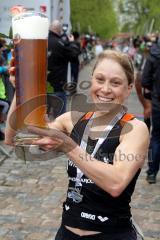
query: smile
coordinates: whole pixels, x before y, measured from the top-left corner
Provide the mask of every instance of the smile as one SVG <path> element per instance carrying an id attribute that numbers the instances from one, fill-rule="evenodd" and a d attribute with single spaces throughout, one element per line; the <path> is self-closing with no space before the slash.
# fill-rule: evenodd
<path id="1" fill-rule="evenodd" d="M 101 97 L 103 96 L 97 96 L 98 100 L 102 102 L 110 102 L 114 100 L 113 98 L 103 97 L 105 96 Z"/>

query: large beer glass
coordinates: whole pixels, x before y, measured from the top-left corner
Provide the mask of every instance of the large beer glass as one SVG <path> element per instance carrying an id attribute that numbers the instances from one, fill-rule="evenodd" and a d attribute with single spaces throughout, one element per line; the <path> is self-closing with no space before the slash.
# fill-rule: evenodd
<path id="1" fill-rule="evenodd" d="M 26 125 L 33 125 L 39 127 L 46 127 L 45 117 L 46 111 L 46 85 L 47 63 L 47 42 L 49 25 L 48 18 L 44 14 L 40 13 L 26 11 L 17 15 L 12 18 L 13 38 L 15 52 L 16 78 L 16 102 L 17 106 L 16 115 L 16 128 L 18 133 L 15 138 L 15 142 L 18 144 L 23 145 L 23 140 L 37 137 L 27 133 Z"/>

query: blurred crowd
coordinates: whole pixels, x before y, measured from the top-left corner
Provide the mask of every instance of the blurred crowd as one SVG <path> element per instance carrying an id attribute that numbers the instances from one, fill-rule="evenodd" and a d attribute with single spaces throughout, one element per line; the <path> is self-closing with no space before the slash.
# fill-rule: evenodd
<path id="1" fill-rule="evenodd" d="M 71 63 L 71 74 L 69 82 L 66 88 L 69 94 L 75 93 L 78 82 L 78 76 L 79 71 L 95 57 L 105 49 L 108 48 L 113 48 L 121 51 L 128 54 L 132 59 L 137 70 L 137 78 L 135 79 L 139 80 L 142 71 L 144 67 L 145 62 L 151 47 L 158 39 L 158 34 L 149 34 L 146 36 L 127 36 L 122 38 L 116 37 L 109 41 L 107 40 L 101 39 L 95 34 L 91 33 L 85 33 L 79 34 L 81 33 L 75 31 L 72 34 L 77 45 L 79 49 L 79 53 L 77 57 Z M 8 70 L 9 64 L 11 57 L 11 48 L 9 48 L 5 39 L 0 39 L 0 98 L 1 102 L 0 106 L 6 101 L 9 105 L 12 100 L 14 92 L 14 89 L 9 81 L 9 77 Z M 63 25 L 61 33 L 61 38 L 64 43 L 68 41 L 67 26 Z M 54 88 L 50 86 L 50 82 L 47 82 L 47 91 L 49 94 L 54 92 Z M 140 99 L 141 100 L 139 84 L 138 81 L 136 81 L 137 92 Z M 1 114 L 1 119 L 2 123 L 5 118 L 6 112 L 5 114 Z"/>
<path id="2" fill-rule="evenodd" d="M 6 41 L 4 39 L 0 39 L 0 122 L 1 124 L 5 123 L 6 118 L 9 107 L 13 97 L 14 91 L 14 89 L 12 85 L 9 80 L 9 71 L 8 73 L 9 64 L 11 57 L 11 52 L 7 45 Z M 0 140 L 3 140 L 4 138 L 4 134 L 0 127 Z"/>
<path id="3" fill-rule="evenodd" d="M 136 68 L 136 69 L 141 70 L 144 66 L 145 61 L 152 46 L 152 45 L 158 41 L 159 35 L 158 33 L 152 33 L 146 35 L 140 36 L 141 35 L 133 36 L 120 37 L 114 39 L 108 43 L 108 46 L 112 48 L 116 49 L 128 54 L 131 58 L 133 61 Z"/>
<path id="4" fill-rule="evenodd" d="M 159 123 L 160 117 L 160 38 L 159 33 L 152 33 L 145 36 L 134 36 L 127 38 L 122 41 L 117 41 L 117 39 L 111 42 L 110 46 L 127 54 L 132 60 L 134 64 L 135 68 L 135 87 L 139 100 L 143 107 L 144 122 L 145 122 L 151 135 L 150 144 L 148 155 L 148 167 L 146 180 L 151 184 L 156 183 L 157 175 L 159 171 L 160 165 L 160 127 Z"/>
<path id="5" fill-rule="evenodd" d="M 71 95 L 76 93 L 79 75 L 79 71 L 95 57 L 105 49 L 108 48 L 112 48 L 127 54 L 132 60 L 136 69 L 135 78 L 135 87 L 137 95 L 144 110 L 144 120 L 147 125 L 149 130 L 151 133 L 151 150 L 152 160 L 150 154 L 148 157 L 149 161 L 148 165 L 147 180 L 150 183 L 155 183 L 157 174 L 159 169 L 159 157 L 158 157 L 160 146 L 156 143 L 160 141 L 160 129 L 157 128 L 157 124 L 159 127 L 160 110 L 157 106 L 160 104 L 160 100 L 155 100 L 157 92 L 152 89 L 153 82 L 149 84 L 148 82 L 153 78 L 157 68 L 156 66 L 160 67 L 160 60 L 157 65 L 157 59 L 160 59 L 160 42 L 158 33 L 153 33 L 142 36 L 134 36 L 132 35 L 120 37 L 118 36 L 109 41 L 100 39 L 99 37 L 94 34 L 73 32 L 71 36 L 67 35 L 67 26 L 61 26 L 58 22 L 54 22 L 50 29 L 48 47 L 49 47 L 48 62 L 47 92 L 48 96 L 57 94 L 65 104 L 60 114 L 66 111 L 67 92 Z M 5 123 L 6 116 L 14 94 L 14 89 L 12 85 L 9 81 L 9 75 L 8 70 L 11 57 L 11 49 L 7 47 L 7 43 L 4 39 L 0 39 L 0 122 L 1 124 Z M 69 83 L 67 77 L 67 71 L 69 61 L 70 63 L 71 73 Z M 0 140 L 4 140 L 4 134 L 1 128 L 0 131 Z M 50 102 L 49 113 L 52 114 L 52 102 Z M 56 80 L 55 78 L 56 74 L 58 74 Z M 151 163 L 154 161 L 154 165 Z"/>
<path id="6" fill-rule="evenodd" d="M 115 37 L 111 40 L 103 40 L 94 34 L 90 33 L 84 33 L 80 34 L 80 33 L 76 31 L 72 33 L 75 41 L 77 45 L 78 43 L 79 51 L 78 58 L 71 63 L 71 74 L 70 85 L 74 85 L 74 92 L 76 92 L 76 86 L 78 82 L 78 72 L 95 57 L 105 49 L 108 48 L 113 48 L 121 51 L 128 54 L 132 59 L 134 63 L 135 67 L 137 71 L 137 76 L 136 80 L 138 81 L 143 70 L 147 57 L 152 45 L 158 40 L 158 34 L 153 33 L 145 36 L 137 36 Z M 11 57 L 11 49 L 7 45 L 7 43 L 4 39 L 0 39 L 0 100 L 6 101 L 9 105 L 12 100 L 13 94 L 14 94 L 14 90 L 12 86 L 9 81 L 8 68 Z M 61 38 L 64 42 L 68 41 L 67 32 L 67 28 L 63 26 L 61 34 Z M 53 93 L 54 89 L 49 85 L 47 85 L 48 93 Z M 141 100 L 139 93 L 138 86 L 139 83 L 136 81 L 137 93 Z M 78 70 L 77 67 L 77 61 L 78 63 Z M 5 118 L 4 115 L 1 119 Z"/>

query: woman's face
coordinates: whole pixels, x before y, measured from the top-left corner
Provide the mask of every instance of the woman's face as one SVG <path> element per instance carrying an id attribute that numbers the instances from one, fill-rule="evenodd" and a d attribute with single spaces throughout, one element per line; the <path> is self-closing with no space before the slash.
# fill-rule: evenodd
<path id="1" fill-rule="evenodd" d="M 124 102 L 126 98 L 130 95 L 132 87 L 132 84 L 128 85 L 128 82 L 127 77 L 121 65 L 114 60 L 110 59 L 104 59 L 98 64 L 93 73 L 93 74 L 91 82 L 91 95 L 92 99 L 96 106 L 97 110 L 109 111 L 119 105 L 123 105 Z"/>

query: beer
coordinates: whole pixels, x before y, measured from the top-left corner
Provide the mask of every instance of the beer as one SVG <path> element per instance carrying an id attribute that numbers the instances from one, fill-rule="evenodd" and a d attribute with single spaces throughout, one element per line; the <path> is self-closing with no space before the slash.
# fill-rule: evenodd
<path id="1" fill-rule="evenodd" d="M 49 24 L 46 16 L 40 13 L 28 12 L 23 12 L 13 17 L 12 21 L 13 33 L 13 37 L 15 52 L 16 78 L 16 102 L 17 106 L 16 117 L 17 129 L 23 129 L 27 125 L 34 125 L 40 127 L 45 127 L 46 125 L 44 118 L 46 111 L 46 85 L 47 63 L 47 41 Z"/>

